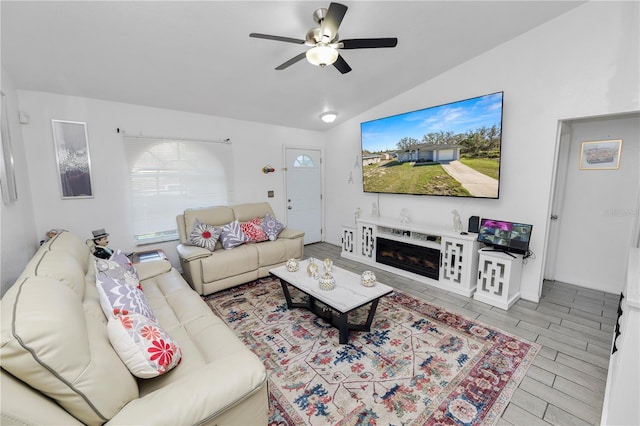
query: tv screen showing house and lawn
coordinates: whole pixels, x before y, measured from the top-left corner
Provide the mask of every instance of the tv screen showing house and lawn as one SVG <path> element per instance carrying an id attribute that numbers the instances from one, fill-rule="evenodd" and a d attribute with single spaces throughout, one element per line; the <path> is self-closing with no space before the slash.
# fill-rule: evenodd
<path id="1" fill-rule="evenodd" d="M 361 123 L 362 160 L 363 192 L 487 198 L 499 198 L 499 186 L 502 123 L 503 91 L 486 95 Z"/>

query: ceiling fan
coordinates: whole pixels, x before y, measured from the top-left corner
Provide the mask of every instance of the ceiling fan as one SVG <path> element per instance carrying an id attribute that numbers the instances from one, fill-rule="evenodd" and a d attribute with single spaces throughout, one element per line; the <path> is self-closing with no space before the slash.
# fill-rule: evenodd
<path id="1" fill-rule="evenodd" d="M 300 44 L 306 44 L 310 49 L 297 55 L 275 68 L 277 70 L 283 70 L 305 58 L 312 64 L 322 67 L 333 64 L 335 68 L 343 74 L 350 72 L 351 68 L 339 53 L 338 49 L 389 48 L 397 46 L 397 38 L 368 38 L 339 40 L 338 29 L 347 11 L 347 6 L 331 2 L 328 9 L 324 8 L 317 9 L 312 16 L 319 27 L 312 28 L 308 31 L 304 40 L 287 37 L 256 33 L 250 33 L 250 37 Z"/>

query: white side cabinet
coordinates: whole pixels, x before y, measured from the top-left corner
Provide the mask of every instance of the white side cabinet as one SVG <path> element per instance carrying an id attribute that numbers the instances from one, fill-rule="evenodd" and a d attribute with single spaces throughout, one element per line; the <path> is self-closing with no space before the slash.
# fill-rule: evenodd
<path id="1" fill-rule="evenodd" d="M 473 275 L 477 269 L 478 261 L 477 253 L 480 243 L 474 240 L 465 240 L 457 238 L 447 237 L 441 237 L 441 244 L 440 275 L 440 282 L 456 293 L 469 297 L 473 294 L 476 287 L 476 281 Z"/>
<path id="2" fill-rule="evenodd" d="M 479 250 L 477 286 L 474 295 L 474 299 L 507 310 L 520 298 L 520 287 L 523 259 L 522 255 L 491 251 L 483 249 Z"/>

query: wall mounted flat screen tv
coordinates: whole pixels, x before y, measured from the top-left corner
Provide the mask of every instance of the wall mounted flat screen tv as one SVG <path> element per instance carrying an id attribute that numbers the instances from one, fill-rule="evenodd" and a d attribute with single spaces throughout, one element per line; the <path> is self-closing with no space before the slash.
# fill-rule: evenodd
<path id="1" fill-rule="evenodd" d="M 526 224 L 509 222 L 483 218 L 480 223 L 479 231 L 477 239 L 480 242 L 490 246 L 497 250 L 522 254 L 527 254 L 529 247 L 532 229 L 532 225 Z"/>
<path id="2" fill-rule="evenodd" d="M 464 197 L 499 198 L 499 185 L 502 127 L 503 91 L 486 95 L 361 123 L 362 172 L 364 192 Z"/>

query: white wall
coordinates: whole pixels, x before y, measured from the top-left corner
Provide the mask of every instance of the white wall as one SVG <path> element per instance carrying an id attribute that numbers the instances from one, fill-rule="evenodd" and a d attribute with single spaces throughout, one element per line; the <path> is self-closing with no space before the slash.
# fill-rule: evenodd
<path id="1" fill-rule="evenodd" d="M 49 228 L 64 228 L 84 238 L 90 238 L 92 229 L 105 228 L 110 234 L 110 246 L 124 251 L 145 250 L 144 246 L 135 247 L 131 229 L 131 213 L 127 164 L 124 152 L 122 134 L 115 132 L 118 128 L 130 135 L 211 139 L 230 138 L 233 146 L 235 203 L 269 201 L 278 217 L 285 218 L 282 144 L 321 146 L 322 138 L 321 133 L 189 113 L 32 91 L 19 91 L 19 108 L 30 115 L 30 123 L 22 126 L 30 170 L 36 234 L 41 237 Z M 58 182 L 50 119 L 56 119 L 86 122 L 92 167 L 94 199 L 62 199 Z M 179 266 L 175 248 L 176 242 L 153 246 L 164 248 L 174 266 Z M 269 163 L 277 172 L 265 175 L 261 168 Z M 275 190 L 275 198 L 267 198 L 267 190 Z"/>
<path id="2" fill-rule="evenodd" d="M 381 194 L 381 215 L 399 218 L 400 208 L 407 207 L 413 221 L 446 225 L 451 224 L 451 209 L 459 209 L 464 221 L 472 215 L 534 224 L 531 247 L 536 255 L 524 266 L 521 290 L 523 298 L 537 302 L 541 290 L 545 237 L 550 211 L 550 195 L 555 158 L 558 121 L 567 118 L 640 110 L 638 2 L 590 2 L 575 9 L 454 69 L 370 110 L 334 129 L 327 138 L 326 185 L 326 240 L 339 245 L 341 224 L 353 222 L 353 211 L 359 206 L 366 215 L 377 195 L 362 193 L 361 169 L 354 166 L 360 150 L 359 122 L 503 90 L 504 108 L 500 200 L 494 200 Z M 350 172 L 354 173 L 354 184 L 347 184 Z"/>
<path id="3" fill-rule="evenodd" d="M 16 90 L 10 77 L 2 68 L 1 88 L 7 99 L 7 111 L 2 111 L 2 114 L 7 114 L 9 121 L 9 128 L 13 153 L 18 200 L 10 205 L 4 205 L 0 200 L 0 283 L 1 281 L 0 296 L 12 285 L 28 261 L 34 254 L 38 246 L 37 232 L 34 226 L 34 218 L 29 181 L 28 166 L 18 114 L 18 102 Z"/>

